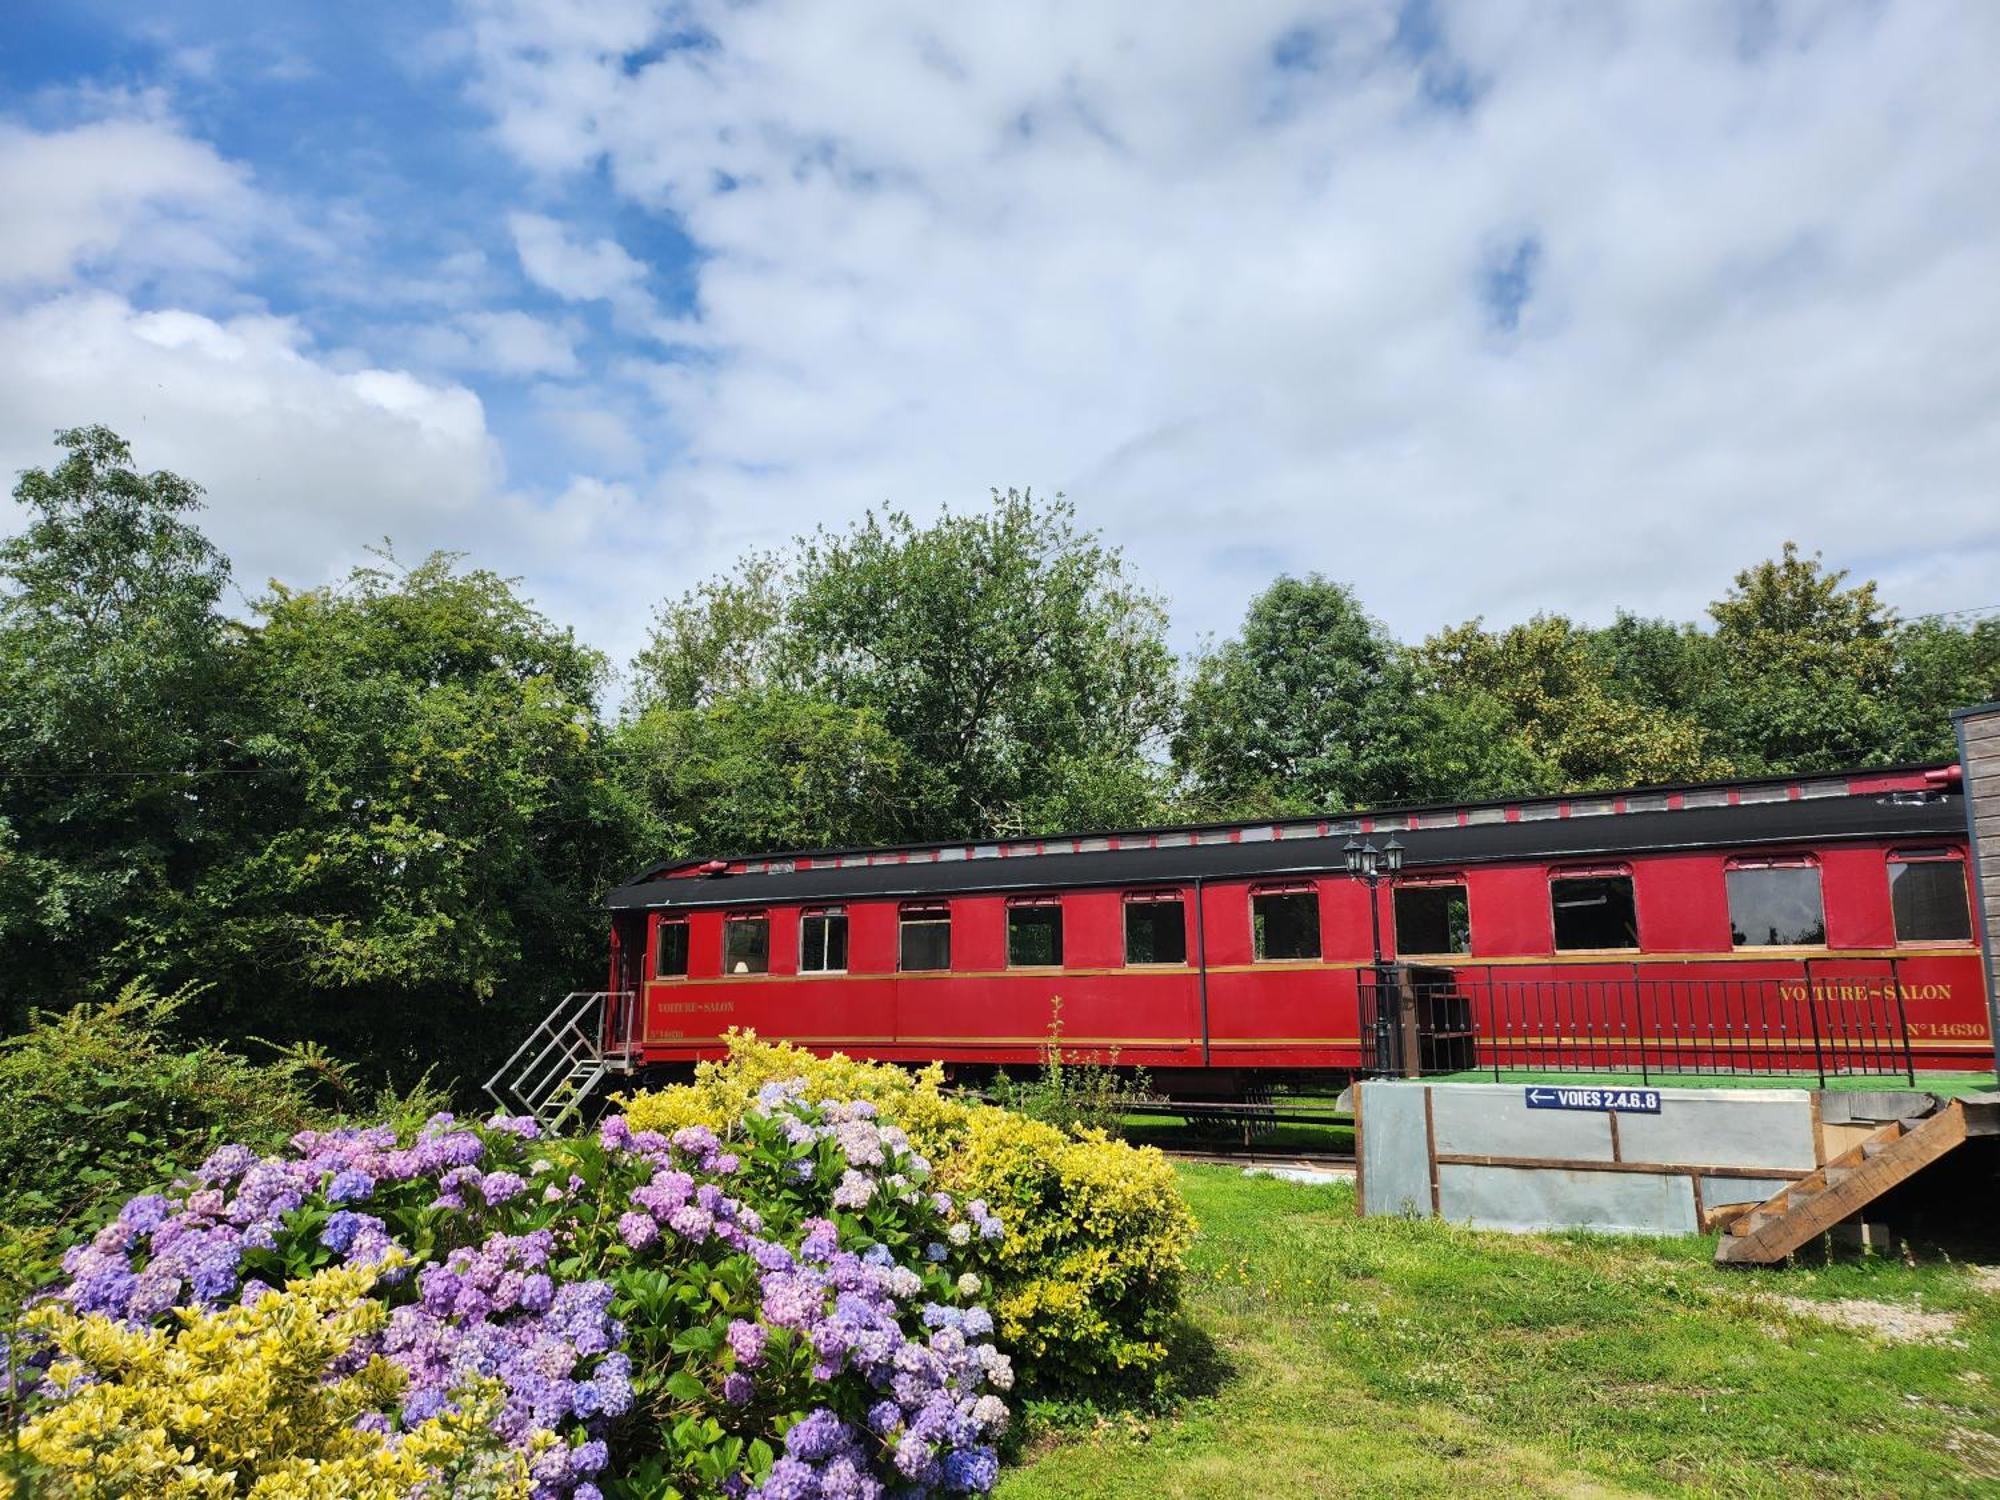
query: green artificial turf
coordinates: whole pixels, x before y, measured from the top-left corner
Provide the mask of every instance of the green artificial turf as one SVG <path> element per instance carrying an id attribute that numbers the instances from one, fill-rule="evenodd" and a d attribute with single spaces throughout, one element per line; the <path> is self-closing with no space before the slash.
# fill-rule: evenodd
<path id="1" fill-rule="evenodd" d="M 1622 1072 L 1564 1073 L 1502 1069 L 1497 1079 L 1492 1069 L 1429 1076 L 1421 1080 L 1428 1083 L 1460 1083 L 1559 1084 L 1570 1086 L 1619 1085 L 1685 1088 L 1797 1088 L 1818 1091 L 1823 1087 L 1814 1073 L 1725 1075 Z M 1913 1089 L 1949 1098 L 2000 1088 L 1993 1071 L 1977 1073 L 1934 1073 L 1918 1071 L 1914 1086 L 1906 1074 L 1827 1077 L 1824 1091 L 1903 1091 Z"/>
<path id="2" fill-rule="evenodd" d="M 1043 1435 L 999 1487 L 1002 1500 L 1063 1497 L 1533 1495 L 1927 1496 L 2000 1494 L 2000 1279 L 1942 1259 L 1852 1258 L 1746 1271 L 1713 1267 L 1712 1241 L 1483 1234 L 1431 1221 L 1354 1218 L 1352 1188 L 1300 1186 L 1214 1166 L 1180 1169 L 1202 1229 L 1191 1258 L 1190 1317 L 1171 1366 L 1185 1398 L 1165 1415 L 1108 1419 Z M 1892 1342 L 1786 1309 L 1780 1295 L 1829 1306 L 1854 1298 L 1948 1318 L 1922 1342 Z"/>

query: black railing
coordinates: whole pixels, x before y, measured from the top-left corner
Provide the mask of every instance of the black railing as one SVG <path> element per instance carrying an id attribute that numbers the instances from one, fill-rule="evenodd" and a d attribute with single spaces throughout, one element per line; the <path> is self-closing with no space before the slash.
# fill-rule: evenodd
<path id="1" fill-rule="evenodd" d="M 1891 960 L 1878 972 L 1815 973 L 1810 963 L 1789 977 L 1606 975 L 1570 978 L 1521 977 L 1483 966 L 1448 969 L 1389 965 L 1361 976 L 1359 1017 L 1364 1054 L 1378 1072 L 1409 1076 L 1466 1071 L 1588 1073 L 1751 1075 L 1886 1076 L 1916 1078 L 1899 973 Z"/>

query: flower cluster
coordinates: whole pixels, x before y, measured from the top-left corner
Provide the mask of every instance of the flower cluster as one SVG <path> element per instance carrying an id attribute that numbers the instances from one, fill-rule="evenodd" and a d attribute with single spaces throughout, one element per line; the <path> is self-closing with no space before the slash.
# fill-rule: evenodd
<path id="1" fill-rule="evenodd" d="M 702 1125 L 655 1133 L 613 1116 L 585 1140 L 541 1140 L 533 1121 L 499 1117 L 474 1126 L 438 1115 L 403 1142 L 387 1127 L 303 1133 L 276 1157 L 225 1146 L 169 1191 L 131 1200 L 115 1222 L 69 1256 L 61 1302 L 136 1330 L 157 1328 L 171 1309 L 232 1309 L 326 1268 L 368 1278 L 384 1315 L 338 1357 L 341 1375 L 381 1366 L 398 1377 L 352 1426 L 391 1448 L 479 1405 L 482 1426 L 515 1457 L 533 1500 L 600 1500 L 599 1484 L 631 1464 L 656 1464 L 683 1489 L 761 1500 L 855 1500 L 982 1492 L 992 1487 L 1013 1373 L 981 1296 L 1006 1229 L 985 1204 L 929 1190 L 930 1164 L 866 1102 L 807 1103 L 796 1085 L 778 1084 L 727 1141 Z"/>
<path id="2" fill-rule="evenodd" d="M 240 1145 L 223 1146 L 171 1192 L 133 1198 L 114 1222 L 65 1258 L 69 1280 L 58 1295 L 76 1313 L 102 1315 L 132 1326 L 154 1323 L 175 1307 L 211 1310 L 230 1300 L 253 1303 L 277 1282 L 328 1263 L 378 1271 L 386 1289 L 405 1280 L 416 1257 L 391 1229 L 445 1212 L 455 1232 L 472 1235 L 503 1218 L 502 1206 L 530 1198 L 528 1176 L 547 1177 L 557 1199 L 572 1191 L 573 1181 L 557 1183 L 547 1160 L 529 1166 L 495 1156 L 517 1155 L 540 1134 L 535 1120 L 498 1117 L 481 1130 L 439 1114 L 405 1147 L 390 1127 L 300 1133 L 290 1142 L 294 1155 L 260 1158 Z M 380 1353 L 407 1378 L 398 1414 L 403 1431 L 457 1411 L 461 1394 L 477 1383 L 497 1381 L 502 1401 L 493 1427 L 531 1462 L 536 1500 L 597 1500 L 592 1477 L 606 1462 L 602 1431 L 632 1405 L 629 1358 L 617 1349 L 624 1331 L 608 1312 L 613 1290 L 606 1281 L 558 1282 L 548 1269 L 555 1236 L 547 1229 L 515 1237 L 496 1229 L 417 1272 L 417 1302 L 396 1307 L 384 1329 L 356 1345 L 352 1363 Z"/>
<path id="3" fill-rule="evenodd" d="M 52 1300 L 28 1315 L 51 1360 L 48 1380 L 67 1395 L 31 1414 L 17 1436 L 25 1455 L 48 1471 L 53 1492 L 83 1500 L 109 1500 L 139 1494 L 255 1495 L 273 1500 L 320 1500 L 329 1495 L 427 1495 L 445 1492 L 522 1498 L 529 1493 L 531 1459 L 496 1437 L 497 1390 L 488 1382 L 469 1386 L 459 1407 L 391 1434 L 376 1419 L 399 1385 L 395 1370 L 379 1360 L 356 1362 L 354 1353 L 382 1327 L 386 1310 L 370 1296 L 379 1274 L 366 1268 L 335 1267 L 215 1311 L 190 1310 L 170 1326 L 125 1323 L 79 1314 Z"/>
<path id="4" fill-rule="evenodd" d="M 877 1497 L 891 1484 L 901 1493 L 974 1493 L 991 1488 L 998 1463 L 991 1441 L 1005 1425 L 1008 1409 L 992 1391 L 1012 1385 L 1011 1364 L 991 1341 L 993 1318 L 983 1307 L 962 1309 L 928 1299 L 926 1294 L 975 1296 L 981 1279 L 930 1265 L 926 1273 L 896 1263 L 889 1242 L 992 1243 L 1005 1229 L 983 1204 L 959 1207 L 948 1194 L 924 1191 L 930 1168 L 897 1126 L 881 1124 L 866 1101 L 809 1105 L 797 1084 L 773 1083 L 764 1088 L 746 1131 L 762 1149 L 752 1159 L 783 1162 L 777 1200 L 822 1210 L 799 1219 L 796 1253 L 770 1240 L 750 1247 L 758 1269 L 758 1320 L 732 1322 L 727 1335 L 737 1398 L 748 1399 L 772 1349 L 796 1350 L 823 1400 L 786 1432 L 784 1454 L 752 1494 L 758 1500 Z"/>

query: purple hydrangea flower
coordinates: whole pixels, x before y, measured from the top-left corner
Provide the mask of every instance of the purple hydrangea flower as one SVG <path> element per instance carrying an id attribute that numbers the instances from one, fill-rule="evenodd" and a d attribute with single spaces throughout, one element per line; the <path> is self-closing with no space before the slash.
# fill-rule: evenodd
<path id="1" fill-rule="evenodd" d="M 725 1336 L 739 1368 L 754 1369 L 764 1360 L 767 1331 L 759 1324 L 736 1318 L 729 1325 Z"/>
<path id="2" fill-rule="evenodd" d="M 487 1204 L 497 1206 L 526 1191 L 527 1183 L 520 1175 L 509 1171 L 495 1171 L 484 1176 L 480 1182 L 481 1193 Z"/>

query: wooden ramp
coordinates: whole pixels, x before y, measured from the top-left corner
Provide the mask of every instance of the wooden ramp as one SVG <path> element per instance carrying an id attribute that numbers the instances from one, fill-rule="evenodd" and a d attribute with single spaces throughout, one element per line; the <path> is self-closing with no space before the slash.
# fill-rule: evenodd
<path id="1" fill-rule="evenodd" d="M 1812 1173 L 1737 1216 L 1720 1239 L 1715 1256 L 1717 1264 L 1770 1264 L 1781 1260 L 1965 1142 L 1969 1134 L 1966 1108 L 1954 1099 L 1926 1117 L 1898 1120 L 1879 1127 L 1857 1144 Z"/>

